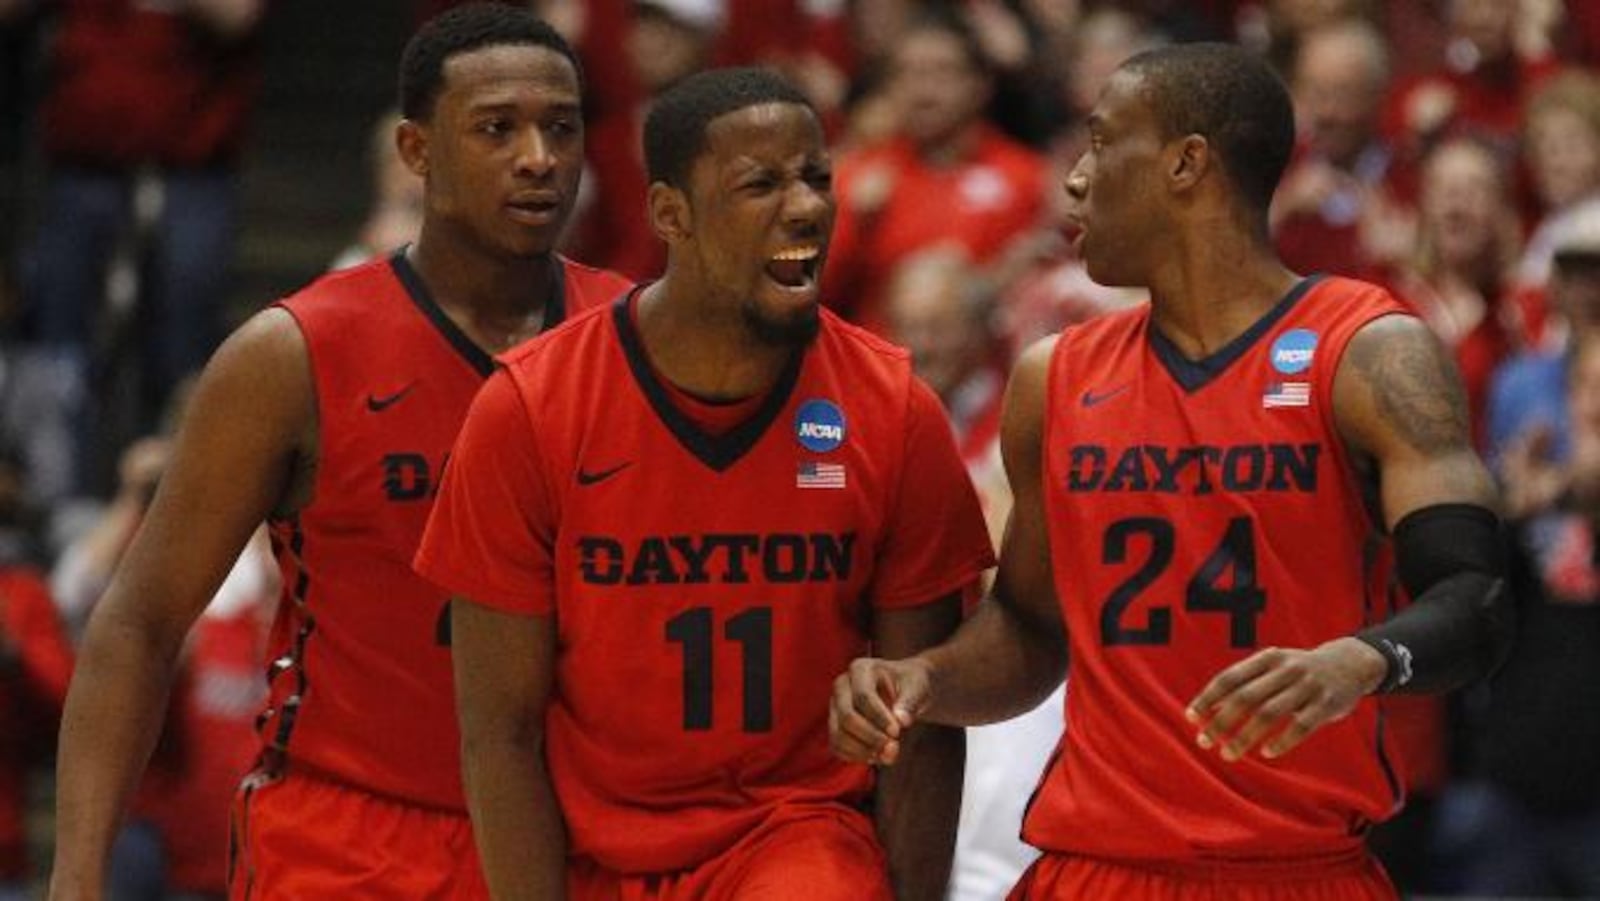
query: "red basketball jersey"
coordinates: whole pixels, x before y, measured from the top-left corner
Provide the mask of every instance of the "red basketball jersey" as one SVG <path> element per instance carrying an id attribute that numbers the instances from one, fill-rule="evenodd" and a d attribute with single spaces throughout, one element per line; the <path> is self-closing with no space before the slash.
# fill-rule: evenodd
<path id="1" fill-rule="evenodd" d="M 296 766 L 365 790 L 432 807 L 464 810 L 444 593 L 413 574 L 410 564 L 436 493 L 439 475 L 468 405 L 495 364 L 439 308 L 402 252 L 392 257 L 326 276 L 280 304 L 295 318 L 307 345 L 316 388 L 318 451 L 313 498 L 296 516 L 272 522 L 273 544 L 283 573 L 284 597 L 272 634 L 271 697 L 260 728 L 265 745 L 286 752 Z M 560 303 L 546 316 L 552 324 L 568 313 L 600 305 L 626 290 L 626 282 L 613 274 L 562 261 Z"/>
<path id="2" fill-rule="evenodd" d="M 555 616 L 559 633 L 555 691 L 547 717 L 547 759 L 574 853 L 621 873 L 657 873 L 691 868 L 719 854 L 782 806 L 859 804 L 871 786 L 870 769 L 841 762 L 828 752 L 827 713 L 832 681 L 856 657 L 870 652 L 868 626 L 876 610 L 918 605 L 972 586 L 993 558 L 976 499 L 935 395 L 913 377 L 906 353 L 824 312 L 821 331 L 749 417 L 727 433 L 707 434 L 678 410 L 648 361 L 624 302 L 607 315 L 587 317 L 507 355 L 506 375 L 493 378 L 473 406 L 418 558 L 418 570 L 468 598 L 512 612 Z"/>
<path id="3" fill-rule="evenodd" d="M 1256 755 L 1231 764 L 1195 745 L 1196 728 L 1183 717 L 1186 704 L 1222 669 L 1267 646 L 1306 648 L 1352 632 L 1384 614 L 1376 561 L 1385 550 L 1334 424 L 1333 378 L 1348 341 L 1364 324 L 1404 309 L 1381 289 L 1350 279 L 1303 280 L 1263 319 L 1209 359 L 1189 362 L 1152 325 L 1148 306 L 1108 315 L 1063 332 L 1050 365 L 1046 422 L 1044 487 L 1056 586 L 1071 639 L 1065 736 L 1025 819 L 1024 837 L 1041 848 L 1103 858 L 1215 863 L 1341 853 L 1357 845 L 1366 826 L 1391 814 L 1400 794 L 1384 756 L 1376 704 L 1364 700 L 1350 717 L 1324 727 L 1288 756 L 1271 762 Z"/>

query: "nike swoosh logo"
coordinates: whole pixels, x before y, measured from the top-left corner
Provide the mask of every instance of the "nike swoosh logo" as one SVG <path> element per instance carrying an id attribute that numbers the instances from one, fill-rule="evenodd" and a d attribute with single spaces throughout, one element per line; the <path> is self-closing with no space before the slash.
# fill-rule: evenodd
<path id="1" fill-rule="evenodd" d="M 1123 393 L 1131 388 L 1131 384 L 1125 384 L 1099 394 L 1086 390 L 1081 399 L 1082 406 L 1086 408 L 1096 406 Z"/>
<path id="2" fill-rule="evenodd" d="M 588 486 L 598 483 L 607 479 L 632 465 L 632 461 L 627 461 L 613 467 L 595 472 L 589 472 L 580 467 L 576 476 L 577 483 L 581 486 Z"/>
<path id="3" fill-rule="evenodd" d="M 412 382 L 393 394 L 383 397 L 368 394 L 366 401 L 367 409 L 372 412 L 382 412 L 400 401 L 414 388 L 416 383 Z"/>

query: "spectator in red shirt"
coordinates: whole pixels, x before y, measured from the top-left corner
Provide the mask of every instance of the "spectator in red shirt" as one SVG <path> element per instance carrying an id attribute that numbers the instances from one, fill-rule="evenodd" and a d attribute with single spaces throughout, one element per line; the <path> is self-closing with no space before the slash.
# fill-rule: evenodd
<path id="1" fill-rule="evenodd" d="M 965 248 L 980 265 L 996 257 L 1012 240 L 1043 219 L 1049 169 L 1043 157 L 1001 135 L 983 116 L 993 85 L 988 63 L 964 21 L 952 16 L 928 12 L 903 33 L 893 50 L 888 92 L 898 114 L 898 132 L 886 142 L 846 155 L 837 166 L 839 210 L 824 282 L 824 300 L 852 320 L 881 334 L 887 331 L 885 297 L 888 281 L 897 264 L 917 251 L 948 240 Z"/>
<path id="2" fill-rule="evenodd" d="M 1509 291 L 1509 274 L 1521 241 L 1504 162 L 1491 147 L 1479 141 L 1463 138 L 1443 142 L 1425 161 L 1421 180 L 1420 227 L 1415 257 L 1392 280 L 1398 294 L 1413 307 L 1445 345 L 1453 350 L 1467 393 L 1474 437 L 1480 447 L 1484 446 L 1484 412 L 1490 376 L 1506 356 L 1522 348 L 1530 327 L 1527 314 Z"/>
<path id="3" fill-rule="evenodd" d="M 1447 131 L 1461 130 L 1490 135 L 1508 149 L 1514 145 L 1522 124 L 1524 107 L 1533 90 L 1560 68 L 1554 53 L 1550 31 L 1556 23 L 1546 16 L 1553 3 L 1508 3 L 1503 0 L 1449 0 L 1444 6 L 1444 23 L 1448 34 L 1443 67 L 1406 80 L 1393 92 L 1385 115 L 1385 129 L 1406 152 L 1419 157 L 1429 144 Z"/>
<path id="4" fill-rule="evenodd" d="M 626 67 L 631 72 L 635 93 L 628 101 L 603 110 L 588 130 L 586 154 L 589 168 L 584 187 L 588 195 L 574 227 L 572 252 L 573 256 L 640 280 L 657 277 L 665 264 L 665 249 L 643 215 L 648 185 L 640 150 L 642 125 L 653 96 L 710 63 L 725 13 L 718 0 L 643 0 L 631 4 L 631 14 L 623 26 Z M 616 67 L 620 62 L 614 57 L 605 64 Z"/>
<path id="5" fill-rule="evenodd" d="M 1382 36 L 1373 25 L 1355 18 L 1314 29 L 1303 36 L 1294 69 L 1293 90 L 1301 132 L 1296 157 L 1277 191 L 1272 209 L 1275 242 L 1287 266 L 1302 273 L 1325 272 L 1371 279 L 1385 262 L 1410 249 L 1407 168 L 1378 133 L 1379 109 L 1389 81 L 1388 49 Z"/>

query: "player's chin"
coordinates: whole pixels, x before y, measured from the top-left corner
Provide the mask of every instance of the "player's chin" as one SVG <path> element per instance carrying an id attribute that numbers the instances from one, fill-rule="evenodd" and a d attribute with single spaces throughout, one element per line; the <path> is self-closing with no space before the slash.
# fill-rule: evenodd
<path id="1" fill-rule="evenodd" d="M 745 320 L 752 334 L 763 343 L 776 346 L 804 346 L 814 339 L 820 328 L 819 298 L 816 292 L 811 290 L 809 298 L 801 298 L 792 291 L 784 291 L 775 303 L 764 297 L 758 303 L 747 306 L 745 310 Z"/>
<path id="2" fill-rule="evenodd" d="M 501 244 L 508 255 L 517 259 L 527 260 L 542 259 L 555 252 L 560 234 L 558 230 L 523 230 L 508 236 Z"/>

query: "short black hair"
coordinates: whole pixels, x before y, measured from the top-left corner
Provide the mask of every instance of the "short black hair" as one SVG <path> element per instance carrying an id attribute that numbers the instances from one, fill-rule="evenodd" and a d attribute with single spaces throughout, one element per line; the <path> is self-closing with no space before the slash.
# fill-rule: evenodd
<path id="1" fill-rule="evenodd" d="M 686 187 L 693 162 L 705 151 L 707 128 L 712 121 L 724 115 L 751 107 L 771 103 L 789 103 L 803 106 L 815 114 L 812 104 L 800 90 L 775 72 L 761 68 L 746 67 L 707 70 L 687 77 L 663 92 L 654 103 L 646 118 L 643 135 L 645 161 L 649 180 L 681 188 Z"/>
<path id="2" fill-rule="evenodd" d="M 559 33 L 524 7 L 488 2 L 474 2 L 455 7 L 425 22 L 408 42 L 401 56 L 399 87 L 399 109 L 405 118 L 421 122 L 429 117 L 442 86 L 444 65 L 452 56 L 490 46 L 513 45 L 530 45 L 546 47 L 566 58 L 577 72 L 581 92 L 583 81 L 582 68 L 574 51 Z"/>
<path id="3" fill-rule="evenodd" d="M 1264 215 L 1292 153 L 1295 140 L 1294 113 L 1288 90 L 1276 73 L 1259 57 L 1235 44 L 1202 42 L 1168 46 L 1137 54 L 1122 65 L 1143 78 L 1143 95 L 1168 141 L 1194 133 L 1203 136 L 1218 150 L 1225 170 L 1253 211 Z"/>

